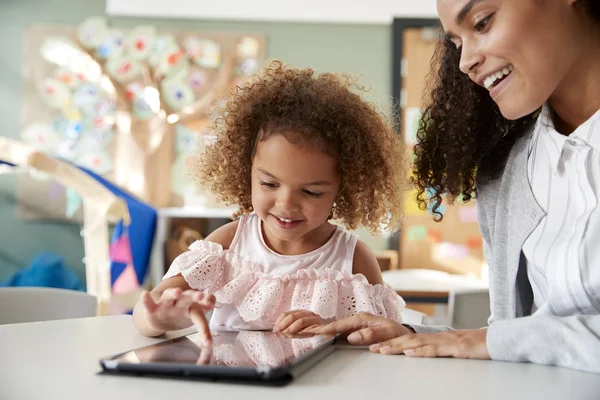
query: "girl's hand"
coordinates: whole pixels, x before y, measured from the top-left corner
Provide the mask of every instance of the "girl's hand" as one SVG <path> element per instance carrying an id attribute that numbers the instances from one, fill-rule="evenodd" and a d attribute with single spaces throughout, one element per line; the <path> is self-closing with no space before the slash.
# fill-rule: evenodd
<path id="1" fill-rule="evenodd" d="M 205 293 L 195 290 L 183 290 L 179 288 L 167 288 L 161 294 L 159 299 L 155 300 L 148 292 L 144 291 L 141 296 L 141 301 L 146 310 L 145 317 L 147 323 L 151 329 L 164 332 L 186 328 L 192 324 L 195 325 L 205 344 L 212 343 L 209 327 L 204 313 L 214 308 L 215 300 L 214 295 Z"/>
<path id="2" fill-rule="evenodd" d="M 314 327 L 305 330 L 304 332 L 318 334 L 341 334 L 346 337 L 348 342 L 353 345 L 367 345 L 399 337 L 413 332 L 412 330 L 390 319 L 364 312 L 360 312 L 350 317 L 335 321 L 327 325 Z"/>
<path id="3" fill-rule="evenodd" d="M 487 329 L 478 329 L 474 330 L 462 330 L 431 334 L 409 334 L 390 340 L 372 345 L 369 349 L 373 352 L 378 352 L 382 354 L 403 354 L 414 357 L 448 357 L 474 359 L 490 359 L 486 343 L 486 337 Z"/>
<path id="4" fill-rule="evenodd" d="M 281 314 L 276 321 L 273 328 L 273 332 L 294 333 L 300 332 L 309 327 L 323 324 L 324 322 L 318 315 L 312 312 L 303 310 L 293 310 Z"/>

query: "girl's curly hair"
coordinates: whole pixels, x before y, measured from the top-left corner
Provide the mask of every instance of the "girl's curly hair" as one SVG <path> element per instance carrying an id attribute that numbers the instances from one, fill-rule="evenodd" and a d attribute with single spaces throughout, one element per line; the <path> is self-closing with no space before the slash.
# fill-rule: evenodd
<path id="1" fill-rule="evenodd" d="M 363 100 L 357 92 L 363 90 L 351 76 L 334 73 L 317 74 L 311 69 L 294 69 L 276 60 L 269 63 L 262 72 L 235 89 L 226 103 L 219 110 L 213 126 L 216 138 L 199 159 L 195 172 L 199 182 L 227 204 L 237 204 L 240 208 L 238 214 L 251 212 L 251 169 L 253 155 L 257 142 L 275 134 L 295 133 L 337 158 L 341 183 L 331 218 L 341 221 L 350 230 L 362 225 L 372 232 L 398 226 L 406 172 L 401 141 L 385 117 L 370 103 Z"/>
<path id="2" fill-rule="evenodd" d="M 532 127 L 540 110 L 516 120 L 509 120 L 503 117 L 497 105 L 491 98 L 487 90 L 474 83 L 459 68 L 460 52 L 451 41 L 442 35 L 437 44 L 431 65 L 431 72 L 427 78 L 424 101 L 425 106 L 417 133 L 413 171 L 411 182 L 417 186 L 417 198 L 420 208 L 426 209 L 429 202 L 436 221 L 444 218 L 438 210 L 445 196 L 450 203 L 459 196 L 467 203 L 476 193 L 476 181 L 481 184 L 499 177 L 504 167 L 510 151 L 516 140 L 526 134 Z M 600 21 L 600 2 L 591 0 L 582 2 L 587 11 L 596 21 Z"/>

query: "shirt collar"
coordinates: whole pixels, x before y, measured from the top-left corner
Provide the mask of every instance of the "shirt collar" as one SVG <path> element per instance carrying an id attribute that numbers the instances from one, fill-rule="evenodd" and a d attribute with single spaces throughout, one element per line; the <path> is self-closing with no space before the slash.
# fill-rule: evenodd
<path id="1" fill-rule="evenodd" d="M 591 117 L 574 131 L 571 137 L 577 137 L 587 144 L 593 148 L 598 151 L 600 150 L 600 110 L 599 110 Z"/>
<path id="2" fill-rule="evenodd" d="M 552 118 L 552 114 L 550 109 L 545 103 L 536 123 L 536 137 L 534 138 L 535 142 L 540 146 L 540 150 L 544 151 L 547 155 L 552 169 L 556 173 L 561 157 L 562 153 L 567 137 L 559 133 L 555 130 Z"/>
<path id="3" fill-rule="evenodd" d="M 569 137 L 559 133 L 555 128 L 552 119 L 552 111 L 548 105 L 545 103 L 536 123 L 534 140 L 541 143 L 550 161 L 551 168 L 556 172 L 561 158 L 564 147 L 568 140 L 572 140 L 592 147 L 600 152 L 600 109 L 594 115 L 576 129 Z"/>

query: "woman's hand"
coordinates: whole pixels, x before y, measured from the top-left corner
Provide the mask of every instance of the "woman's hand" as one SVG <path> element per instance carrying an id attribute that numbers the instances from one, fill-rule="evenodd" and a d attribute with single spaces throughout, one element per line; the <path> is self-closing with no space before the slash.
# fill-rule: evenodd
<path id="1" fill-rule="evenodd" d="M 304 332 L 319 334 L 341 334 L 346 337 L 349 343 L 355 345 L 367 345 L 396 338 L 413 332 L 411 329 L 387 318 L 363 312 L 344 319 L 335 321 L 329 324 L 305 329 Z"/>
<path id="2" fill-rule="evenodd" d="M 323 325 L 324 321 L 316 314 L 310 311 L 300 310 L 293 310 L 281 314 L 276 321 L 273 328 L 273 332 L 293 333 L 297 333 L 313 326 Z"/>
<path id="3" fill-rule="evenodd" d="M 378 352 L 382 354 L 403 354 L 414 357 L 448 357 L 472 359 L 490 359 L 486 343 L 486 337 L 487 329 L 479 329 L 475 330 L 467 330 L 449 331 L 440 333 L 426 334 L 409 334 L 369 346 L 372 352 Z"/>
<path id="4" fill-rule="evenodd" d="M 143 292 L 140 301 L 145 309 L 145 319 L 149 328 L 155 331 L 159 334 L 168 331 L 186 328 L 193 324 L 197 329 L 205 344 L 212 343 L 209 327 L 205 316 L 205 312 L 213 310 L 215 302 L 215 297 L 196 290 L 183 290 L 180 288 L 168 288 L 161 293 L 159 298 L 155 300 L 148 292 Z"/>

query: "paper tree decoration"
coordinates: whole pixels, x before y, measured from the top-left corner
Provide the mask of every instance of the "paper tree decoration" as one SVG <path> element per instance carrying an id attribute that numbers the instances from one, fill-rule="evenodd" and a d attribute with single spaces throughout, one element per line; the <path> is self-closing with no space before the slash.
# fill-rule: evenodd
<path id="1" fill-rule="evenodd" d="M 61 34 L 44 33 L 37 49 L 44 65 L 44 75 L 37 73 L 25 75 L 38 75 L 34 94 L 42 100 L 44 109 L 38 113 L 31 109 L 32 102 L 23 103 L 28 116 L 23 122 L 22 140 L 46 152 L 64 158 L 104 176 L 155 206 L 170 206 L 184 194 L 181 179 L 171 180 L 175 170 L 185 174 L 185 158 L 192 154 L 199 139 L 191 136 L 201 133 L 193 127 L 206 126 L 207 112 L 213 104 L 225 95 L 230 88 L 258 70 L 264 61 L 264 41 L 261 36 L 162 32 L 151 26 L 141 26 L 128 30 L 111 27 L 104 18 L 92 17 L 82 22 L 76 31 L 63 29 Z M 175 125 L 184 133 L 175 138 Z M 59 197 L 54 189 L 53 198 Z"/>

